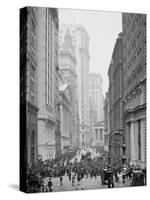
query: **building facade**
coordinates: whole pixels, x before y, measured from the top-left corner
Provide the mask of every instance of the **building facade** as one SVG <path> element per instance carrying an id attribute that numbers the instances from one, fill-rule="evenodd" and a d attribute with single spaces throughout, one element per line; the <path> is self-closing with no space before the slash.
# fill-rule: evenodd
<path id="1" fill-rule="evenodd" d="M 122 149 L 124 133 L 123 130 L 123 105 L 122 101 L 123 97 L 123 50 L 122 33 L 119 33 L 114 48 L 110 65 L 108 73 L 109 79 L 109 106 L 110 104 L 109 111 L 109 115 L 110 133 L 110 137 L 109 141 L 110 143 L 109 150 L 112 156 L 116 158 L 121 160 L 122 158 Z M 114 132 L 120 133 L 114 136 Z"/>
<path id="2" fill-rule="evenodd" d="M 93 117 L 92 121 L 95 122 L 104 120 L 104 109 L 103 111 L 104 103 L 104 99 L 102 89 L 102 78 L 100 74 L 94 73 L 90 73 L 89 76 L 89 92 L 90 108 L 93 110 L 92 115 L 92 119 Z"/>
<path id="3" fill-rule="evenodd" d="M 60 72 L 64 79 L 65 83 L 69 85 L 71 89 L 72 99 L 71 103 L 70 120 L 70 128 L 71 126 L 70 133 L 70 138 L 71 146 L 74 147 L 78 147 L 79 145 L 79 124 L 78 107 L 77 88 L 77 83 L 76 64 L 76 58 L 74 48 L 72 42 L 72 38 L 69 32 L 69 29 L 68 29 L 64 37 L 64 41 L 62 45 L 63 46 L 59 46 L 59 60 Z"/>
<path id="4" fill-rule="evenodd" d="M 37 114 L 38 110 L 37 103 L 37 10 L 36 8 L 28 7 L 29 8 L 24 8 L 20 10 L 20 113 L 21 117 L 20 118 L 21 132 L 20 139 L 22 140 L 21 144 L 24 144 L 24 146 L 19 148 L 23 149 L 19 151 L 22 153 L 25 153 L 25 155 L 21 155 L 21 164 L 26 165 L 28 164 L 30 166 L 36 162 L 37 158 Z"/>
<path id="5" fill-rule="evenodd" d="M 106 96 L 104 102 L 104 150 L 108 151 L 109 149 L 109 137 L 110 131 L 109 122 L 110 124 L 109 117 L 109 95 L 107 91 Z"/>
<path id="6" fill-rule="evenodd" d="M 56 154 L 60 149 L 60 119 L 59 96 L 59 90 L 58 69 L 59 71 L 58 62 L 58 13 L 57 9 L 53 8 L 38 8 L 38 71 L 38 106 L 39 110 L 38 115 L 38 154 L 41 155 L 43 160 L 50 159 L 54 158 Z"/>
<path id="7" fill-rule="evenodd" d="M 126 136 L 126 155 L 131 164 L 138 165 L 142 167 L 146 167 L 146 14 L 141 14 L 123 13 L 122 16 L 123 38 L 123 62 L 124 84 L 124 125 Z"/>
<path id="8" fill-rule="evenodd" d="M 59 38 L 61 46 L 64 40 L 65 39 L 63 39 L 68 29 L 71 35 L 72 39 L 72 43 L 75 51 L 76 61 L 77 82 L 78 102 L 79 113 L 80 129 L 80 139 L 79 143 L 81 147 L 83 144 L 87 146 L 90 144 L 91 135 L 90 137 L 90 126 L 89 107 L 89 93 L 88 88 L 89 88 L 88 84 L 89 82 L 88 78 L 89 70 L 89 62 L 90 58 L 89 53 L 89 37 L 87 32 L 83 25 L 65 25 L 65 24 L 60 26 L 60 34 Z M 84 141 L 81 139 L 84 138 Z"/>
<path id="9" fill-rule="evenodd" d="M 61 97 L 60 101 L 60 105 L 61 121 L 61 149 L 62 153 L 70 149 L 71 145 L 71 134 L 72 126 L 71 119 L 72 121 L 71 114 L 71 102 L 72 98 L 71 93 L 71 89 L 69 85 L 67 84 L 62 84 L 59 89 L 60 93 L 60 97 Z"/>
<path id="10" fill-rule="evenodd" d="M 104 149 L 104 121 L 100 121 L 102 122 L 96 122 L 93 127 L 93 132 L 94 132 L 92 144 L 94 147 L 99 147 L 103 149 Z"/>

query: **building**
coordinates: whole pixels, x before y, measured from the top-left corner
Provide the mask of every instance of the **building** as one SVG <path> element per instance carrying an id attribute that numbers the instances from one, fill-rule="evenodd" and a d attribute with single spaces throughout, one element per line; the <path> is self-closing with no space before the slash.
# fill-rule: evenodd
<path id="1" fill-rule="evenodd" d="M 100 74 L 96 73 L 90 73 L 89 76 L 89 91 L 90 105 L 92 108 L 93 112 L 92 119 L 93 117 L 93 122 L 101 121 L 104 120 L 104 113 L 103 109 L 104 105 L 104 99 L 102 89 L 102 78 Z"/>
<path id="2" fill-rule="evenodd" d="M 20 190 L 26 191 L 26 178 L 27 167 L 30 167 L 37 162 L 37 114 L 38 110 L 37 103 L 37 9 L 30 7 L 26 7 L 21 9 L 20 10 Z"/>
<path id="3" fill-rule="evenodd" d="M 129 160 L 131 164 L 138 165 L 142 167 L 146 167 L 146 15 L 144 14 L 123 13 L 122 16 L 123 41 L 123 63 L 124 85 L 124 130 L 126 134 L 126 156 L 128 160 Z"/>
<path id="4" fill-rule="evenodd" d="M 70 149 L 71 145 L 71 130 L 72 126 L 71 121 L 72 118 L 70 117 L 71 115 L 71 102 L 72 98 L 71 94 L 71 90 L 70 86 L 66 84 L 61 84 L 59 88 L 61 98 L 60 101 L 60 105 L 61 121 L 61 152 L 64 153 L 66 151 Z"/>
<path id="5" fill-rule="evenodd" d="M 104 150 L 104 121 L 100 121 L 102 122 L 96 122 L 93 127 L 93 130 L 94 132 L 92 144 L 94 147 L 101 148 L 101 150 Z"/>
<path id="6" fill-rule="evenodd" d="M 60 72 L 66 84 L 67 84 L 70 86 L 72 99 L 70 109 L 71 107 L 70 116 L 70 137 L 71 146 L 74 147 L 78 147 L 79 145 L 79 125 L 78 106 L 77 87 L 77 83 L 76 64 L 76 58 L 74 48 L 72 44 L 72 38 L 69 32 L 69 29 L 68 29 L 64 37 L 64 41 L 62 45 L 62 46 L 59 47 L 59 62 Z"/>
<path id="7" fill-rule="evenodd" d="M 60 46 L 62 45 L 64 41 L 64 37 L 68 29 L 72 38 L 72 43 L 75 51 L 76 61 L 77 82 L 78 100 L 79 113 L 80 127 L 80 142 L 79 140 L 80 146 L 84 145 L 88 146 L 89 145 L 91 140 L 90 131 L 90 126 L 89 107 L 89 96 L 88 85 L 89 79 L 88 81 L 89 67 L 89 62 L 90 58 L 89 53 L 89 37 L 87 32 L 83 25 L 67 25 L 63 24 L 65 25 L 60 25 L 60 34 L 59 36 Z"/>
<path id="8" fill-rule="evenodd" d="M 20 147 L 21 157 L 21 164 L 25 165 L 29 164 L 29 166 L 36 162 L 37 158 L 37 114 L 38 110 L 37 103 L 37 8 L 27 7 L 20 9 L 20 116 L 20 122 L 21 134 L 20 132 L 21 145 L 23 144 L 25 145 Z M 23 156 L 22 153 L 26 153 Z"/>
<path id="9" fill-rule="evenodd" d="M 107 91 L 106 96 L 104 102 L 104 150 L 108 151 L 109 149 L 109 136 L 110 132 L 109 121 L 110 123 L 109 118 L 109 95 Z"/>
<path id="10" fill-rule="evenodd" d="M 123 97 L 123 50 L 122 37 L 122 33 L 119 33 L 114 47 L 111 61 L 108 72 L 109 80 L 109 115 L 110 133 L 109 142 L 110 147 L 109 150 L 112 156 L 116 159 L 121 161 L 123 155 L 122 148 L 124 136 L 123 127 L 123 105 L 122 101 Z"/>
<path id="11" fill-rule="evenodd" d="M 38 8 L 38 71 L 37 69 L 38 77 L 38 106 L 39 110 L 38 115 L 38 154 L 41 155 L 43 160 L 50 159 L 54 158 L 57 152 L 61 150 L 60 137 L 61 133 L 60 132 L 60 119 L 59 96 L 59 88 L 58 71 L 59 71 L 58 62 L 58 13 L 57 9 L 53 8 Z"/>

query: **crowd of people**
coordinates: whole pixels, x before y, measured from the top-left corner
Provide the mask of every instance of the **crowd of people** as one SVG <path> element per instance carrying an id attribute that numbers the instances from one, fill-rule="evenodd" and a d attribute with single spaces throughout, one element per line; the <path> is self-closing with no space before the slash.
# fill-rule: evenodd
<path id="1" fill-rule="evenodd" d="M 69 152 L 60 156 L 50 161 L 49 160 L 44 162 L 40 160 L 34 165 L 30 167 L 28 167 L 27 172 L 27 186 L 28 192 L 42 192 L 53 191 L 53 178 L 59 178 L 61 186 L 63 183 L 63 176 L 67 176 L 69 181 L 72 186 L 79 185 L 80 185 L 80 181 L 84 178 L 90 178 L 90 179 L 99 177 L 102 181 L 104 178 L 104 169 L 108 165 L 107 156 L 109 156 L 105 153 L 99 157 L 99 156 L 92 157 L 90 151 L 87 151 L 78 150 L 70 152 Z M 134 169 L 134 166 L 128 166 L 124 170 L 121 165 L 115 165 L 117 164 L 113 165 L 112 165 L 110 169 L 107 168 L 107 183 L 108 187 L 114 187 L 114 182 L 118 183 L 122 182 L 122 184 L 124 184 L 126 180 L 130 180 L 132 177 L 132 173 Z M 43 180 L 48 177 L 48 181 L 47 183 Z"/>

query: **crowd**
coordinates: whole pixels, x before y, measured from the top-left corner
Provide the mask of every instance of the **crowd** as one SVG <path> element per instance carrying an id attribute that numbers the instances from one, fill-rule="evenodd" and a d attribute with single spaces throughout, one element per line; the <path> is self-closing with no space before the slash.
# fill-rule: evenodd
<path id="1" fill-rule="evenodd" d="M 38 161 L 36 165 L 34 165 L 27 170 L 27 186 L 28 192 L 40 192 L 53 191 L 53 179 L 57 177 L 60 181 L 60 185 L 64 184 L 63 183 L 63 179 L 64 175 L 66 175 L 71 185 L 74 186 L 76 182 L 78 186 L 83 178 L 93 178 L 97 179 L 98 176 L 100 176 L 103 184 L 104 176 L 104 169 L 108 164 L 107 159 L 107 155 L 105 154 L 99 157 L 98 156 L 94 157 L 91 156 L 91 152 L 90 151 L 82 153 L 82 152 L 83 151 L 79 150 L 77 151 L 69 152 L 60 156 L 53 160 L 44 162 L 42 161 Z M 134 166 L 132 166 L 128 165 L 125 169 L 124 167 L 123 169 L 121 165 L 114 164 L 116 165 L 112 165 L 110 169 L 107 168 L 107 183 L 108 187 L 114 187 L 114 182 L 118 183 L 121 182 L 124 184 L 126 180 L 130 180 L 132 177 Z M 44 179 L 46 178 L 49 177 L 47 184 L 45 183 Z"/>

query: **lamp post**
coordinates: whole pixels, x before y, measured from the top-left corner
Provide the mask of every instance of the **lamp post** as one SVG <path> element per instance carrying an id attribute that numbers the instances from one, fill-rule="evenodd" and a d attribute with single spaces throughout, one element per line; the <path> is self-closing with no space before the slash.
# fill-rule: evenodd
<path id="1" fill-rule="evenodd" d="M 111 168 L 111 157 L 109 153 L 108 158 L 108 167 L 107 165 L 109 171 Z"/>
<path id="2" fill-rule="evenodd" d="M 126 158 L 125 154 L 126 148 L 126 144 L 124 142 L 122 146 L 123 152 L 122 162 L 123 168 L 125 165 Z"/>

